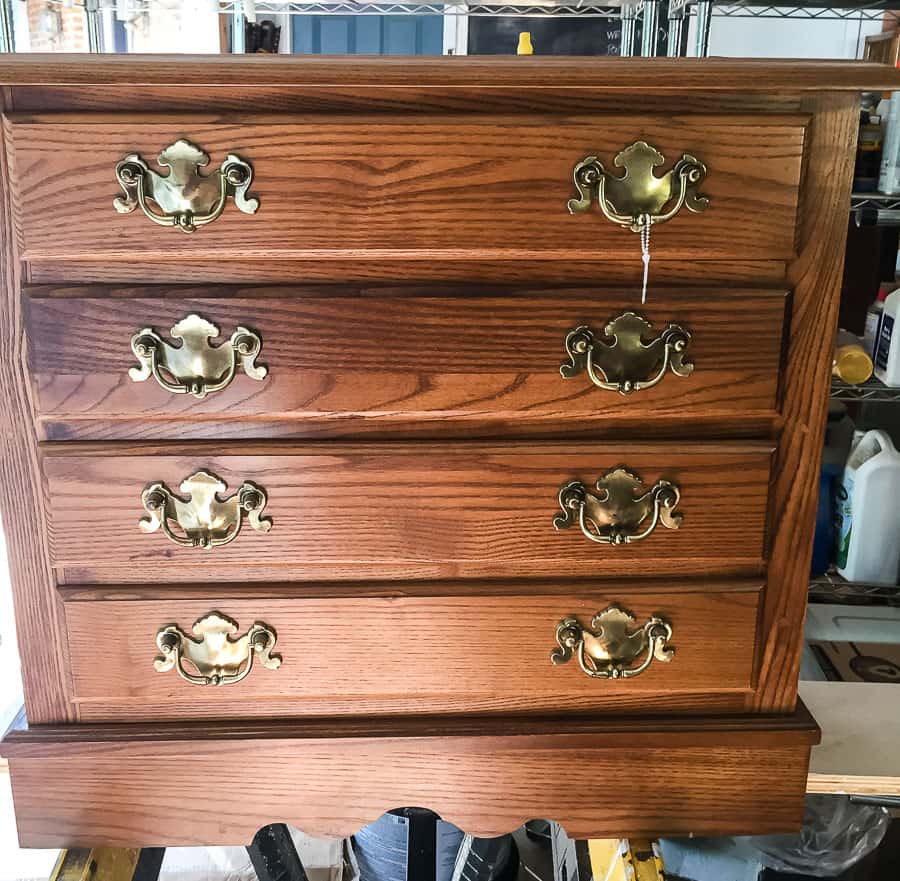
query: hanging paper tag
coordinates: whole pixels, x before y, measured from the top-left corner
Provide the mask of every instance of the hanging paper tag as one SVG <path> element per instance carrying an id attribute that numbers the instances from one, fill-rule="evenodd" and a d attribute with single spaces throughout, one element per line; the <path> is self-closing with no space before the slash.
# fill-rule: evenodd
<path id="1" fill-rule="evenodd" d="M 645 216 L 642 220 L 642 224 L 640 228 L 640 237 L 643 267 L 642 304 L 646 304 L 647 291 L 649 274 L 650 254 L 650 237 L 651 223 L 650 218 Z"/>

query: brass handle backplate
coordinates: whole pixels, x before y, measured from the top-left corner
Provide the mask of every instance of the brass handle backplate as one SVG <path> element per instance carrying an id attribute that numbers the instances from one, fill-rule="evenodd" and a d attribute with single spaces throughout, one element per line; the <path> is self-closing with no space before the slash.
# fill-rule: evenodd
<path id="1" fill-rule="evenodd" d="M 154 482 L 144 489 L 141 499 L 144 508 L 149 516 L 141 519 L 138 526 L 147 534 L 161 529 L 172 542 L 185 547 L 199 547 L 207 549 L 228 544 L 239 535 L 245 516 L 253 529 L 267 533 L 272 527 L 271 518 L 261 516 L 267 502 L 267 495 L 261 487 L 249 481 L 243 482 L 237 491 L 228 498 L 220 499 L 218 495 L 226 490 L 225 482 L 205 471 L 200 471 L 185 479 L 180 485 L 180 489 L 188 498 L 182 498 L 175 494 L 162 482 Z"/>
<path id="2" fill-rule="evenodd" d="M 563 513 L 554 517 L 553 524 L 556 529 L 568 528 L 576 524 L 591 542 L 615 545 L 632 543 L 647 538 L 660 523 L 668 529 L 679 529 L 683 516 L 675 510 L 680 500 L 680 492 L 677 486 L 669 481 L 660 479 L 648 490 L 638 477 L 624 468 L 617 468 L 601 476 L 596 483 L 597 493 L 590 492 L 582 481 L 574 480 L 564 485 L 559 491 L 559 503 Z"/>
<path id="3" fill-rule="evenodd" d="M 662 618 L 653 616 L 641 627 L 631 631 L 635 618 L 614 604 L 593 617 L 590 629 L 585 628 L 576 617 L 565 617 L 556 627 L 556 637 L 559 647 L 551 652 L 552 664 L 564 664 L 575 655 L 583 672 L 592 678 L 607 679 L 631 678 L 644 672 L 655 659 L 664 662 L 672 661 L 674 650 L 668 644 L 672 637 L 672 626 Z"/>
<path id="4" fill-rule="evenodd" d="M 155 659 L 154 666 L 158 672 L 166 672 L 174 668 L 183 679 L 196 685 L 226 685 L 238 683 L 250 673 L 256 655 L 264 667 L 274 670 L 281 666 L 282 656 L 271 654 L 276 642 L 276 634 L 272 628 L 261 622 L 255 622 L 245 634 L 236 638 L 239 629 L 236 622 L 217 612 L 211 612 L 193 624 L 190 636 L 174 624 L 164 627 L 157 632 L 156 643 L 162 654 Z"/>
<path id="5" fill-rule="evenodd" d="M 170 331 L 171 338 L 182 341 L 178 346 L 166 341 L 152 328 L 143 328 L 132 337 L 131 348 L 141 366 L 129 368 L 129 377 L 137 383 L 153 376 L 161 387 L 174 394 L 190 394 L 198 399 L 229 386 L 239 366 L 250 379 L 261 381 L 267 376 L 267 367 L 255 363 L 263 345 L 260 337 L 252 331 L 239 325 L 228 341 L 214 347 L 210 341 L 219 336 L 218 327 L 195 314 L 190 314 L 173 326 Z"/>
<path id="6" fill-rule="evenodd" d="M 150 220 L 161 226 L 178 228 L 188 233 L 217 219 L 224 210 L 228 197 L 232 198 L 236 207 L 245 214 L 256 213 L 260 201 L 248 193 L 254 175 L 250 163 L 235 154 L 228 154 L 218 170 L 208 175 L 201 175 L 199 169 L 209 163 L 209 155 L 188 140 L 180 139 L 162 150 L 157 159 L 159 165 L 168 169 L 167 175 L 157 172 L 137 153 L 127 155 L 115 166 L 116 177 L 125 194 L 114 199 L 114 208 L 120 213 L 129 213 L 139 207 Z"/>
<path id="7" fill-rule="evenodd" d="M 692 335 L 678 324 L 670 323 L 657 337 L 650 337 L 654 325 L 635 312 L 626 312 L 611 320 L 604 328 L 602 336 L 595 334 L 588 325 L 580 325 L 569 332 L 564 344 L 571 362 L 562 364 L 559 371 L 564 378 L 573 378 L 585 370 L 593 384 L 601 389 L 617 391 L 623 395 L 650 388 L 658 384 L 669 370 L 677 376 L 686 377 L 692 373 L 694 364 L 685 360 L 685 352 Z"/>
<path id="8" fill-rule="evenodd" d="M 654 168 L 665 163 L 665 157 L 654 147 L 641 140 L 633 143 L 615 156 L 614 165 L 625 169 L 624 175 L 618 177 L 606 171 L 598 156 L 588 156 L 576 164 L 573 175 L 578 197 L 569 200 L 568 209 L 571 214 L 587 212 L 595 200 L 603 215 L 612 222 L 637 232 L 646 227 L 664 222 L 674 217 L 684 207 L 693 212 L 701 212 L 708 207 L 709 199 L 697 192 L 706 175 L 706 166 L 692 155 L 685 153 L 668 172 L 659 177 L 654 172 Z"/>

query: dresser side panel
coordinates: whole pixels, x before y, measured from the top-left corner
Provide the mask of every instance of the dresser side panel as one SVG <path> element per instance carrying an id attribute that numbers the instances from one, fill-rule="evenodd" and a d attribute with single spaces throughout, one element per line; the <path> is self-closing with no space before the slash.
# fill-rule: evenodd
<path id="1" fill-rule="evenodd" d="M 22 308 L 19 252 L 11 219 L 12 211 L 9 182 L 14 171 L 7 160 L 5 116 L 0 136 L 0 352 L 0 404 L 4 412 L 0 424 L 0 508 L 13 589 L 17 637 L 28 716 L 35 722 L 71 721 L 76 715 L 70 700 L 62 605 L 55 591 L 55 580 L 49 564 L 43 486 L 39 467 L 32 398 L 27 376 Z M 0 112 L 9 104 L 8 89 L 4 89 Z"/>
<path id="2" fill-rule="evenodd" d="M 814 114 L 807 134 L 807 150 L 798 220 L 797 258 L 788 265 L 788 280 L 794 291 L 789 337 L 784 368 L 784 425 L 776 456 L 770 500 L 769 528 L 770 546 L 768 585 L 763 609 L 759 683 L 757 691 L 748 700 L 748 709 L 766 712 L 792 711 L 796 701 L 822 450 L 831 375 L 832 352 L 838 314 L 858 120 L 858 99 L 856 93 L 838 93 L 809 99 L 806 109 Z"/>

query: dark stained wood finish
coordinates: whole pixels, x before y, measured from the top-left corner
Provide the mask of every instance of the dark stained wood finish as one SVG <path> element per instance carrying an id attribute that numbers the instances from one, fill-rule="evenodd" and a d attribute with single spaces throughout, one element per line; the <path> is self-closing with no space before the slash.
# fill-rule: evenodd
<path id="1" fill-rule="evenodd" d="M 709 421 L 720 434 L 770 431 L 776 417 L 785 295 L 728 288 L 712 299 L 705 293 L 656 291 L 648 306 L 638 307 L 634 296 L 577 290 L 550 292 L 520 290 L 492 294 L 458 290 L 424 296 L 423 289 L 273 288 L 218 289 L 124 288 L 35 288 L 29 288 L 26 320 L 40 434 L 46 439 L 148 439 L 221 437 L 223 426 L 231 437 L 346 435 L 392 430 L 396 433 L 442 436 L 453 422 L 458 433 L 490 435 L 557 431 L 562 423 L 570 434 L 693 431 L 698 417 Z M 171 341 L 168 329 L 191 312 L 215 322 L 226 340 L 237 326 L 248 326 L 261 335 L 269 376 L 261 383 L 239 374 L 228 388 L 201 400 L 164 391 L 154 380 L 133 383 L 127 370 L 137 363 L 128 347 L 133 334 L 148 325 Z M 559 375 L 568 331 L 587 323 L 600 335 L 608 320 L 637 307 L 659 333 L 673 320 L 692 332 L 688 355 L 697 367 L 689 377 L 666 376 L 657 386 L 628 396 L 595 388 L 585 373 L 568 380 Z"/>
<path id="2" fill-rule="evenodd" d="M 9 757 L 20 838 L 24 846 L 133 845 L 135 841 L 171 845 L 247 844 L 261 824 L 286 821 L 313 835 L 349 836 L 391 807 L 424 805 L 474 835 L 491 836 L 509 832 L 531 817 L 559 818 L 571 837 L 761 833 L 800 827 L 810 746 L 818 741 L 817 727 L 803 708 L 793 715 L 775 717 L 749 716 L 623 720 L 608 716 L 581 720 L 573 714 L 544 720 L 423 717 L 407 720 L 170 724 L 55 727 L 14 732 L 4 741 L 3 752 Z M 218 799 L 184 797 L 159 799 L 175 785 L 181 794 L 207 793 L 222 780 L 227 777 L 228 811 Z"/>
<path id="3" fill-rule="evenodd" d="M 61 625 L 61 604 L 53 592 L 54 580 L 49 564 L 41 480 L 34 427 L 34 408 L 26 375 L 22 310 L 22 300 L 18 293 L 20 282 L 20 265 L 11 224 L 6 154 L 0 133 L 0 311 L 0 348 L 6 355 L 0 359 L 0 402 L 5 417 L 0 420 L 0 508 L 10 574 L 14 587 L 13 595 L 24 691 L 32 719 L 42 722 L 65 721 L 74 718 L 74 709 L 68 700 L 67 661 Z M 8 101 L 7 89 L 0 91 L 0 111 Z"/>
<path id="4" fill-rule="evenodd" d="M 282 580 L 384 577 L 540 577 L 699 574 L 756 575 L 762 568 L 771 447 L 745 444 L 676 445 L 526 444 L 472 444 L 303 444 L 256 447 L 225 455 L 214 445 L 148 447 L 77 444 L 49 445 L 43 460 L 50 506 L 50 541 L 54 566 L 80 568 L 84 581 L 145 581 L 152 570 L 154 580 L 267 579 L 272 568 L 283 567 Z M 232 543 L 209 552 L 177 546 L 160 533 L 146 535 L 138 529 L 141 491 L 151 482 L 163 481 L 176 492 L 183 479 L 204 468 L 227 482 L 229 495 L 246 479 L 265 488 L 274 525 L 267 535 L 248 528 Z M 559 510 L 558 491 L 575 478 L 591 485 L 604 472 L 624 464 L 650 484 L 663 477 L 681 488 L 684 522 L 679 530 L 659 528 L 644 541 L 616 547 L 592 543 L 575 527 L 556 532 L 551 521 Z"/>
<path id="5" fill-rule="evenodd" d="M 530 115 L 526 124 L 517 116 L 420 115 L 227 117 L 161 115 L 52 114 L 10 118 L 8 132 L 17 172 L 15 206 L 26 260 L 92 256 L 109 260 L 109 278 L 120 261 L 206 258 L 252 260 L 258 257 L 347 258 L 362 262 L 422 256 L 454 261 L 485 260 L 579 259 L 592 251 L 637 261 L 638 237 L 598 216 L 569 215 L 565 202 L 573 195 L 572 170 L 583 157 L 595 154 L 608 161 L 639 136 L 659 148 L 671 163 L 688 151 L 713 169 L 702 186 L 711 201 L 708 212 L 676 216 L 654 240 L 654 254 L 684 259 L 737 258 L 782 259 L 792 256 L 806 116 L 608 115 L 592 116 Z M 113 169 L 124 156 L 136 151 L 149 160 L 186 133 L 210 155 L 213 168 L 231 151 L 251 161 L 260 210 L 250 217 L 229 206 L 214 225 L 191 236 L 153 224 L 139 212 L 117 214 L 109 202 L 117 193 Z"/>
<path id="6" fill-rule="evenodd" d="M 789 266 L 789 277 L 794 288 L 791 327 L 785 371 L 785 423 L 776 459 L 770 517 L 772 541 L 770 560 L 770 583 L 779 587 L 767 592 L 763 621 L 764 641 L 760 691 L 748 700 L 748 708 L 788 711 L 795 705 L 800 662 L 820 469 L 830 383 L 834 333 L 836 329 L 847 227 L 845 211 L 849 202 L 854 158 L 850 145 L 855 143 L 858 121 L 858 103 L 854 95 L 839 95 L 821 99 L 820 104 L 809 103 L 819 111 L 810 132 L 798 242 L 798 259 Z"/>
<path id="7" fill-rule="evenodd" d="M 657 700 L 675 693 L 692 692 L 694 712 L 702 710 L 704 694 L 750 689 L 760 585 L 742 590 L 703 585 L 704 592 L 653 593 L 627 586 L 551 596 L 529 591 L 516 596 L 457 595 L 458 585 L 446 584 L 444 597 L 319 598 L 300 587 L 293 598 L 267 598 L 265 589 L 244 591 L 242 598 L 223 599 L 212 591 L 204 598 L 185 599 L 161 589 L 154 598 L 67 602 L 66 611 L 75 702 L 84 721 L 182 720 L 199 717 L 230 718 L 442 712 L 505 712 L 619 709 L 623 699 L 658 712 Z M 160 628 L 175 622 L 187 633 L 194 622 L 215 609 L 246 627 L 259 620 L 274 628 L 283 664 L 276 672 L 256 667 L 242 683 L 218 689 L 196 687 L 171 672 L 157 673 L 150 662 L 159 654 L 155 639 Z M 592 680 L 579 669 L 576 659 L 556 667 L 549 661 L 559 620 L 574 614 L 588 627 L 593 616 L 615 602 L 635 615 L 638 626 L 653 614 L 671 622 L 676 656 L 667 664 L 655 661 L 641 676 L 626 680 Z M 97 642 L 102 642 L 103 664 L 97 664 Z"/>

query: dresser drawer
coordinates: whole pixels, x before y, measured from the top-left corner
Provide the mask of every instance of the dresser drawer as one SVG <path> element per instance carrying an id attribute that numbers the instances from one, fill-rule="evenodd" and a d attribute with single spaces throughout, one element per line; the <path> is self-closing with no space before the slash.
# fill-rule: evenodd
<path id="1" fill-rule="evenodd" d="M 756 574 L 761 571 L 772 448 L 762 444 L 628 445 L 453 443 L 318 444 L 268 445 L 224 455 L 220 445 L 146 447 L 78 444 L 48 445 L 43 459 L 50 509 L 50 554 L 65 581 L 227 580 L 400 578 L 707 574 Z"/>
<path id="2" fill-rule="evenodd" d="M 26 261 L 109 258 L 108 278 L 116 277 L 116 262 L 158 261 L 161 273 L 184 272 L 184 258 L 246 260 L 252 257 L 368 261 L 389 259 L 512 260 L 578 260 L 595 253 L 639 261 L 638 237 L 608 222 L 595 210 L 571 216 L 566 204 L 577 194 L 572 177 L 578 162 L 595 155 L 615 174 L 614 156 L 640 138 L 654 145 L 667 159 L 655 173 L 664 175 L 684 153 L 694 155 L 709 169 L 701 188 L 710 208 L 696 215 L 684 209 L 654 237 L 653 254 L 681 259 L 785 259 L 792 256 L 806 120 L 805 116 L 659 115 L 618 114 L 497 116 L 404 114 L 364 117 L 323 115 L 228 118 L 227 122 L 212 116 L 71 115 L 13 116 L 9 124 L 18 225 Z M 259 199 L 258 211 L 244 214 L 229 197 L 220 217 L 191 235 L 157 225 L 140 211 L 116 213 L 112 199 L 123 194 L 116 180 L 116 164 L 133 153 L 158 173 L 157 155 L 183 137 L 209 155 L 209 175 L 233 154 L 253 166 L 249 195 Z M 168 199 L 186 204 L 197 170 L 182 154 L 168 156 L 170 179 L 191 181 Z"/>
<path id="3" fill-rule="evenodd" d="M 776 418 L 786 303 L 785 293 L 736 289 L 709 292 L 655 291 L 648 305 L 638 307 L 636 295 L 578 290 L 428 293 L 422 289 L 208 288 L 173 292 L 172 288 L 34 288 L 26 297 L 28 344 L 41 435 L 48 439 L 255 437 L 399 431 L 412 434 L 559 432 L 707 431 L 745 435 L 768 429 Z M 243 327 L 255 354 L 246 367 L 233 337 Z M 197 376 L 204 376 L 206 385 L 196 389 Z"/>
<path id="4" fill-rule="evenodd" d="M 198 587 L 182 593 L 143 587 L 130 597 L 127 590 L 68 589 L 65 606 L 74 696 L 82 721 L 353 714 L 496 712 L 610 709 L 648 712 L 672 708 L 698 713 L 729 694 L 752 688 L 759 584 L 704 584 L 701 593 L 685 584 L 667 584 L 665 592 L 646 583 L 572 592 L 560 587 L 501 585 L 508 595 L 484 594 L 498 585 L 437 585 L 429 596 L 347 596 L 314 587 L 264 586 L 232 598 Z M 568 618 L 587 629 L 584 668 L 580 666 L 577 647 L 566 661 L 556 635 Z M 210 676 L 210 669 L 193 665 L 192 658 L 200 664 L 221 662 L 219 674 L 237 680 L 213 689 L 180 676 Z M 254 654 L 241 639 L 251 627 L 264 628 L 275 643 Z M 648 661 L 651 618 L 670 628 L 656 657 Z M 166 660 L 157 642 L 171 639 L 180 656 L 154 666 L 154 659 Z M 608 659 L 591 660 L 605 651 L 615 656 L 625 678 L 603 678 L 615 664 Z M 597 638 L 602 623 L 591 619 L 601 612 L 609 641 Z M 232 632 L 223 648 L 222 633 Z"/>

